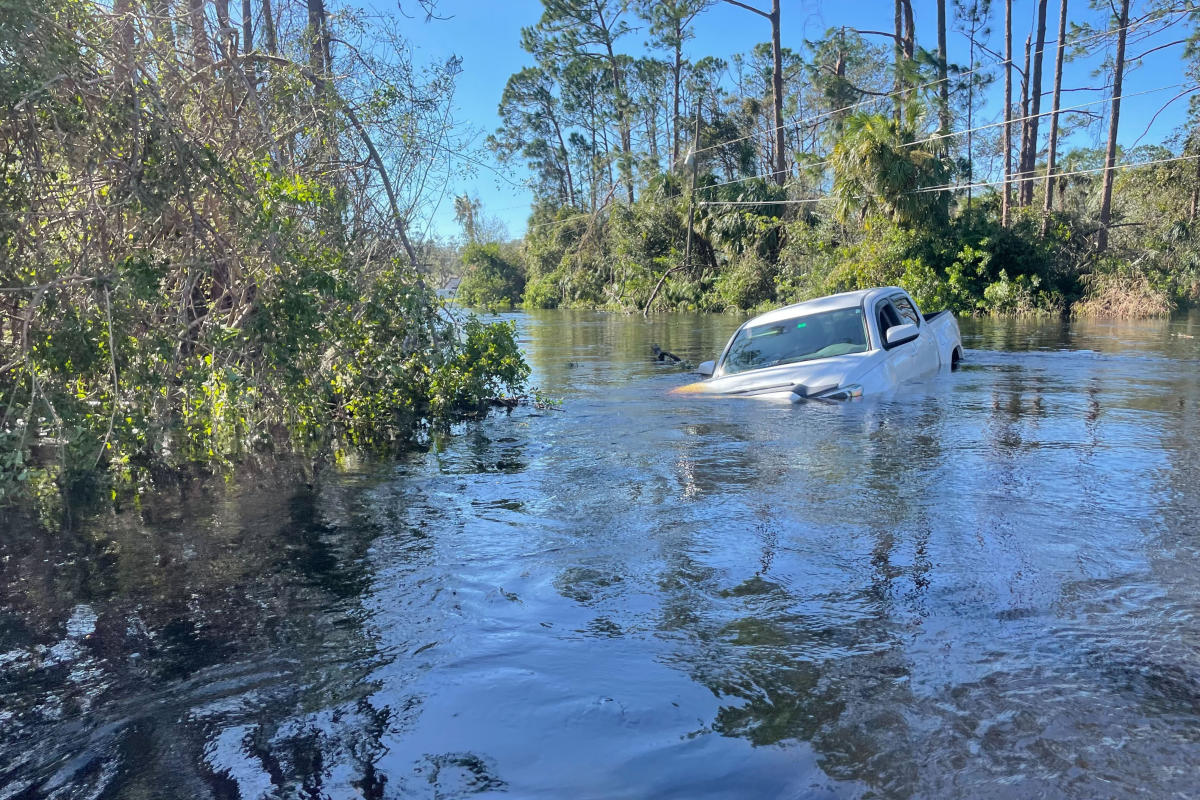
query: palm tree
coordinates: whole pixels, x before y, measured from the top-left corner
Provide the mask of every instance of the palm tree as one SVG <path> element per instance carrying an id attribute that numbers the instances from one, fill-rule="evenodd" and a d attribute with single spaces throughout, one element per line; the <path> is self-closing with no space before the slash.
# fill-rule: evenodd
<path id="1" fill-rule="evenodd" d="M 478 199 L 473 199 L 467 194 L 455 196 L 454 201 L 455 218 L 462 228 L 468 243 L 472 244 L 477 242 L 477 216 L 480 204 Z"/>
<path id="2" fill-rule="evenodd" d="M 917 142 L 917 126 L 914 112 L 911 108 L 900 122 L 877 114 L 857 113 L 845 119 L 842 138 L 834 145 L 832 157 L 834 174 L 833 192 L 837 200 L 840 217 L 847 219 L 856 209 L 862 218 L 875 214 L 882 215 L 905 227 L 927 226 L 947 221 L 951 191 L 947 187 L 952 174 L 951 165 L 942 145 L 938 140 Z"/>

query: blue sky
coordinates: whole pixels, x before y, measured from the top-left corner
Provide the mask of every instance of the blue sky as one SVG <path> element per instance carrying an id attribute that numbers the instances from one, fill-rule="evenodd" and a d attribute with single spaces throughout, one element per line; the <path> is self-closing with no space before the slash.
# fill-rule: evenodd
<path id="1" fill-rule="evenodd" d="M 452 196 L 465 192 L 482 199 L 485 213 L 500 219 L 514 238 L 524 233 L 531 196 L 523 187 L 524 172 L 500 168 L 485 148 L 484 138 L 498 126 L 497 105 L 508 77 L 533 61 L 520 47 L 520 28 L 535 24 L 543 11 L 539 0 L 439 0 L 438 13 L 446 18 L 426 22 L 412 0 L 399 0 L 411 17 L 400 15 L 394 0 L 376 1 L 376 11 L 396 14 L 398 25 L 411 43 L 418 64 L 442 60 L 451 55 L 461 56 L 463 70 L 457 85 L 454 116 L 462 132 L 472 134 L 476 147 L 471 153 L 500 172 L 474 166 L 472 175 L 454 180 L 427 221 L 430 230 L 441 237 L 458 235 L 452 209 Z M 889 30 L 892 23 L 893 0 L 782 0 L 782 46 L 801 50 L 805 39 L 819 38 L 828 28 L 840 26 Z M 767 20 L 721 1 L 697 19 L 694 38 L 688 43 L 687 54 L 694 59 L 709 55 L 724 57 L 749 50 L 757 43 L 770 40 Z M 1182 45 L 1173 45 L 1151 55 L 1127 77 L 1124 95 L 1186 82 L 1182 61 Z M 1182 91 L 1182 87 L 1130 98 L 1122 105 L 1121 143 L 1127 147 L 1141 136 L 1160 105 Z M 1099 86 L 1105 79 L 1090 76 L 1106 53 L 1102 47 L 1066 68 L 1063 87 Z M 936 0 L 913 0 L 918 44 L 932 50 L 936 47 Z M 1184 96 L 1162 113 L 1140 143 L 1159 143 L 1182 123 L 1188 104 Z M 1014 53 L 1020 62 L 1025 35 L 1031 30 L 1036 6 L 1034 0 L 1014 0 Z M 1089 22 L 1100 31 L 1110 26 L 1106 17 L 1079 0 L 1070 0 L 1070 21 Z M 1130 46 L 1130 55 L 1184 37 L 1183 26 L 1176 26 L 1148 43 Z M 1003 49 L 1003 2 L 994 0 L 992 46 L 999 51 Z M 1094 130 L 1077 133 L 1070 145 L 1087 147 L 1102 145 L 1104 125 L 1094 125 Z M 966 38 L 952 32 L 948 46 L 952 63 L 966 63 Z M 1064 105 L 1083 103 L 1105 97 L 1101 91 L 1075 91 L 1064 95 Z M 1056 36 L 1058 0 L 1049 0 L 1047 39 Z M 1053 50 L 1048 46 L 1044 66 L 1046 91 L 1052 87 Z M 993 101 L 983 112 L 981 123 L 1000 119 L 1001 105 Z M 993 99 L 1001 97 L 1002 81 L 998 79 L 989 93 Z M 758 0 L 759 7 L 769 8 L 769 0 Z M 1145 4 L 1134 1 L 1134 15 Z M 1095 105 L 1093 110 L 1106 111 L 1107 105 Z M 646 38 L 640 32 L 630 43 Z"/>

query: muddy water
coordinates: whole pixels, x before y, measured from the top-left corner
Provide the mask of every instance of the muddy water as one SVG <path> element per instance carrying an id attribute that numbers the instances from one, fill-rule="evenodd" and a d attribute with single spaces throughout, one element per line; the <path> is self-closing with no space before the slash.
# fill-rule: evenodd
<path id="1" fill-rule="evenodd" d="M 687 373 L 647 359 L 654 342 L 694 362 L 713 356 L 737 322 L 729 317 L 663 316 L 652 320 L 580 313 L 515 314 L 539 387 L 563 401 L 561 410 L 524 410 L 468 426 L 397 463 L 346 466 L 311 485 L 267 477 L 147 500 L 142 508 L 89 520 L 50 535 L 13 523 L 0 530 L 0 798 L 284 797 L 455 798 L 855 798 L 1200 797 L 1200 317 L 1139 324 L 964 321 L 967 367 L 896 399 L 809 408 L 666 395 Z"/>

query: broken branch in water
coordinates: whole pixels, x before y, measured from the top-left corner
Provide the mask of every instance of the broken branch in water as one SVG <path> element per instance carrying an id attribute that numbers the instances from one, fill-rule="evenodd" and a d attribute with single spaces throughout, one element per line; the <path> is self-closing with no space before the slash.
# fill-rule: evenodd
<path id="1" fill-rule="evenodd" d="M 661 349 L 659 345 L 653 344 L 651 349 L 655 360 L 660 362 L 669 361 L 673 363 L 680 363 L 683 359 L 672 353 Z"/>
<path id="2" fill-rule="evenodd" d="M 547 398 L 536 394 L 532 396 L 526 394 L 509 397 L 495 397 L 487 399 L 488 404 L 493 407 L 502 407 L 510 411 L 522 405 L 527 405 L 539 410 L 551 410 L 564 411 L 560 408 L 558 403 Z"/>

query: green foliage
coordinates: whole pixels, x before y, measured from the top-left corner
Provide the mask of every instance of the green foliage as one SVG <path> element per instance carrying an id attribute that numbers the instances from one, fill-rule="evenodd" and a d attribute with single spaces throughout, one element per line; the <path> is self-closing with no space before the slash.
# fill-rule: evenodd
<path id="1" fill-rule="evenodd" d="M 545 308 L 604 305 L 605 288 L 612 278 L 609 242 L 605 239 L 606 221 L 603 215 L 588 215 L 567 207 L 556 210 L 541 206 L 532 216 L 522 252 L 527 280 L 524 302 L 526 307 Z"/>
<path id="2" fill-rule="evenodd" d="M 193 61 L 213 60 L 212 41 L 190 53 L 183 38 L 134 37 L 126 54 L 112 46 L 118 17 L 73 0 L 32 3 L 0 0 L 0 72 L 12 116 L 0 131 L 0 409 L 0 502 L 21 499 L 51 510 L 61 489 L 116 493 L 136 489 L 164 470 L 223 470 L 257 449 L 322 447 L 335 441 L 373 448 L 406 442 L 426 430 L 479 414 L 492 396 L 521 391 L 527 374 L 512 327 L 453 318 L 415 270 L 399 207 L 419 201 L 418 188 L 390 181 L 387 169 L 428 160 L 417 143 L 428 120 L 442 120 L 455 68 L 451 63 L 419 75 L 408 63 L 371 61 L 366 85 L 339 78 L 313 81 L 297 66 L 272 60 L 257 74 L 258 96 L 247 102 L 244 83 L 228 63 L 194 71 Z"/>
<path id="3" fill-rule="evenodd" d="M 453 356 L 438 367 L 431 375 L 430 387 L 431 411 L 435 419 L 448 420 L 460 414 L 481 413 L 488 398 L 501 396 L 523 386 L 530 371 L 517 345 L 515 324 L 510 322 L 486 324 L 475 318 L 471 318 L 464 324 L 462 345 Z"/>
<path id="4" fill-rule="evenodd" d="M 525 277 L 516 256 L 504 252 L 498 243 L 483 244 L 471 243 L 465 248 L 461 259 L 466 270 L 457 292 L 457 300 L 465 306 L 490 308 L 497 307 L 510 307 L 521 302 L 525 286 Z"/>
<path id="5" fill-rule="evenodd" d="M 1154 294 L 1162 292 L 1168 305 L 1175 307 L 1200 302 L 1200 221 L 1196 217 L 1197 200 L 1200 196 L 1200 176 L 1194 162 L 1177 162 L 1136 170 L 1126 170 L 1121 173 L 1114 188 L 1114 216 L 1125 223 L 1112 231 L 1110 243 L 1117 260 L 1103 259 L 1092 272 L 1099 275 L 1125 275 L 1113 284 L 1107 277 L 1099 280 L 1110 286 L 1123 285 L 1130 290 L 1130 306 L 1122 314 L 1132 313 L 1133 308 L 1162 308 L 1160 303 L 1147 301 L 1145 290 L 1148 285 Z M 1088 287 L 1089 297 L 1094 297 L 1099 286 L 1093 284 Z M 1162 153 L 1150 151 L 1147 156 L 1163 157 Z"/>
<path id="6" fill-rule="evenodd" d="M 557 308 L 561 298 L 561 294 L 557 285 L 554 274 L 546 274 L 527 281 L 522 303 L 526 308 L 537 309 L 550 309 Z"/>
<path id="7" fill-rule="evenodd" d="M 80 28 L 86 19 L 87 8 L 81 0 L 0 0 L 0 104 L 10 110 L 45 96 L 47 87 L 61 79 L 64 70 L 76 69 L 81 63 L 81 55 L 68 37 L 62 35 L 62 31 Z M 34 24 L 41 19 L 45 24 Z"/>
<path id="8" fill-rule="evenodd" d="M 1043 239 L 1037 233 L 1032 219 L 1006 229 L 988 217 L 973 212 L 960 215 L 943 227 L 915 229 L 878 217 L 865 220 L 861 230 L 839 231 L 846 237 L 840 242 L 831 241 L 837 226 L 791 223 L 787 228 L 788 244 L 784 249 L 778 282 L 780 298 L 793 302 L 823 295 L 883 285 L 905 286 L 924 310 L 951 309 L 961 313 L 1014 313 L 1063 310 L 1063 297 L 1074 289 L 1072 278 L 1054 273 L 1054 256 L 1064 250 L 1064 244 L 1052 237 Z"/>
<path id="9" fill-rule="evenodd" d="M 909 117 L 902 123 L 875 114 L 857 113 L 846 118 L 842 125 L 841 134 L 833 148 L 834 194 L 838 201 L 839 214 L 845 219 L 856 213 L 864 217 L 874 214 L 886 216 L 898 224 L 908 227 L 923 227 L 942 225 L 947 220 L 950 192 L 942 188 L 949 186 L 952 171 L 939 143 L 925 141 L 920 137 L 913 117 L 916 106 L 909 106 Z"/>
<path id="10" fill-rule="evenodd" d="M 686 239 L 686 211 L 669 182 L 658 181 L 651 184 L 634 206 L 616 210 L 607 227 L 607 249 L 611 254 L 612 263 L 619 285 L 609 289 L 606 295 L 608 306 L 627 310 L 644 308 L 661 275 L 682 266 Z M 688 302 L 682 295 L 666 298 L 675 308 Z M 678 283 L 672 290 L 682 289 Z"/>
<path id="11" fill-rule="evenodd" d="M 712 291 L 720 310 L 752 309 L 774 302 L 776 293 L 776 265 L 755 253 L 745 253 L 732 260 L 721 272 L 716 280 Z"/>
<path id="12" fill-rule="evenodd" d="M 1194 175 L 1160 167 L 1125 171 L 1116 213 L 1149 221 L 1114 229 L 1112 256 L 1098 263 L 1094 251 L 1094 224 L 1070 210 L 1053 212 L 1044 224 L 1035 208 L 1013 209 L 1009 226 L 1000 225 L 996 196 L 986 196 L 950 214 L 947 194 L 909 206 L 902 200 L 867 205 L 857 218 L 846 218 L 838 197 L 814 198 L 815 202 L 785 206 L 789 190 L 757 178 L 720 186 L 713 175 L 700 176 L 691 261 L 685 270 L 682 253 L 687 237 L 687 198 L 671 175 L 653 180 L 632 206 L 620 205 L 595 216 L 547 208 L 539 210 L 522 252 L 530 277 L 524 295 L 525 305 L 545 307 L 560 305 L 642 309 L 661 276 L 668 276 L 655 298 L 655 308 L 747 310 L 861 288 L 894 284 L 906 287 L 926 310 L 948 309 L 969 314 L 1061 313 L 1086 295 L 1090 308 L 1111 308 L 1115 314 L 1154 313 L 1200 299 L 1200 226 L 1180 216 L 1198 185 Z M 1137 266 L 1137 279 L 1083 279 L 1108 262 Z M 1089 205 L 1072 193 L 1098 192 L 1098 185 L 1068 185 L 1064 208 Z M 1128 305 L 1115 301 L 1124 290 Z"/>

